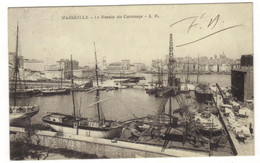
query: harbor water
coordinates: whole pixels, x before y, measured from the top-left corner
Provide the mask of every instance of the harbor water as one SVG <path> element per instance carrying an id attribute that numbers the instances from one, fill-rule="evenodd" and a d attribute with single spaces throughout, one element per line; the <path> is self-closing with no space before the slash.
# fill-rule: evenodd
<path id="1" fill-rule="evenodd" d="M 140 88 L 130 88 L 126 89 L 122 89 L 110 91 L 100 91 L 100 100 L 105 99 L 101 103 L 102 109 L 106 119 L 111 120 L 116 120 L 123 121 L 134 118 L 143 117 L 150 115 L 156 115 L 162 98 L 157 98 L 152 95 L 147 94 L 144 89 Z M 41 107 L 39 113 L 32 118 L 32 123 L 42 123 L 42 117 L 46 115 L 48 111 L 49 112 L 57 112 L 67 114 L 73 114 L 72 103 L 72 95 L 59 95 L 55 96 L 44 96 L 32 97 L 28 99 L 19 99 L 17 103 L 21 104 L 37 105 Z M 96 102 L 95 95 L 95 91 L 91 92 L 75 92 L 76 114 L 83 117 L 86 117 L 90 119 L 97 119 L 97 114 L 96 105 L 92 104 Z M 231 79 L 230 75 L 212 75 L 200 75 L 199 79 L 201 83 L 202 82 L 206 82 L 212 84 L 218 83 L 222 87 L 230 87 Z M 156 75 L 148 74 L 141 74 L 147 79 L 140 82 L 146 83 L 150 82 L 153 77 L 154 81 L 157 77 Z M 190 75 L 188 80 L 195 82 L 197 79 L 197 75 Z M 178 107 L 177 101 L 173 100 L 173 109 Z M 180 77 L 185 78 L 185 75 L 179 75 Z M 12 99 L 10 99 L 10 104 L 12 104 Z"/>
<path id="2" fill-rule="evenodd" d="M 231 75 L 217 74 L 202 74 L 204 75 L 199 75 L 198 80 L 199 83 L 208 83 L 211 85 L 215 85 L 217 82 L 220 86 L 221 87 L 230 87 L 231 85 Z M 158 75 L 156 74 L 140 74 L 146 78 L 145 84 L 147 82 L 149 82 L 158 80 Z M 197 81 L 197 75 L 195 74 L 190 74 L 188 77 L 189 82 L 194 83 L 198 82 Z M 185 74 L 177 74 L 176 77 L 181 78 L 179 79 L 183 82 L 186 81 L 187 75 Z M 167 81 L 167 77 L 169 77 L 165 74 L 164 76 L 163 74 L 163 80 L 164 82 Z"/>

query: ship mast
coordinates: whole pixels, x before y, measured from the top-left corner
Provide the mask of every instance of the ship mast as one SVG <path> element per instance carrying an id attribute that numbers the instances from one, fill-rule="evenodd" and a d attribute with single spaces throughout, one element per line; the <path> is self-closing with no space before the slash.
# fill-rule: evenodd
<path id="1" fill-rule="evenodd" d="M 163 76 L 163 66 L 164 68 L 162 61 L 161 64 L 161 84 L 163 88 L 163 79 L 164 81 Z"/>
<path id="2" fill-rule="evenodd" d="M 13 78 L 14 82 L 14 97 L 13 95 L 14 101 L 14 106 L 16 106 L 17 100 L 16 93 L 17 95 L 17 79 L 19 71 L 19 66 L 18 51 L 18 45 L 19 47 L 18 43 L 19 27 L 18 22 L 17 24 L 17 28 L 16 43 L 16 47 L 15 62 L 15 63 L 14 80 Z"/>
<path id="3" fill-rule="evenodd" d="M 186 84 L 188 82 L 189 74 L 189 54 L 188 57 L 188 62 L 187 73 Z"/>
<path id="4" fill-rule="evenodd" d="M 74 90 L 73 91 L 74 87 L 73 72 L 73 67 L 72 54 L 71 57 L 71 91 L 72 95 L 73 109 L 73 115 L 76 121 L 76 114 L 75 103 Z"/>
<path id="5" fill-rule="evenodd" d="M 76 135 L 78 135 L 78 131 L 79 133 L 78 128 L 78 123 L 76 115 L 75 103 L 74 90 L 74 86 L 73 71 L 73 67 L 72 54 L 71 57 L 71 92 L 72 96 L 73 110 L 73 115 L 75 119 L 75 121 L 76 127 L 75 125 L 76 129 Z"/>
<path id="6" fill-rule="evenodd" d="M 161 87 L 160 83 L 161 85 L 161 81 L 160 70 L 160 61 L 158 59 L 158 87 L 159 89 Z"/>
<path id="7" fill-rule="evenodd" d="M 96 100 L 98 103 L 99 99 L 100 93 L 99 91 L 100 91 L 98 87 L 99 87 L 98 76 L 98 72 L 97 59 L 96 50 L 95 41 L 94 43 L 94 47 L 95 59 L 96 65 L 95 66 L 96 80 L 97 85 L 96 96 Z M 101 115 L 101 110 L 100 105 L 101 104 L 97 103 L 97 107 L 98 115 L 98 121 L 100 122 L 102 118 Z"/>
<path id="8" fill-rule="evenodd" d="M 62 84 L 63 81 L 63 76 L 62 75 L 63 71 L 62 66 L 60 61 L 60 65 L 61 77 L 61 87 L 59 88 L 63 88 L 62 87 L 63 82 Z"/>
<path id="9" fill-rule="evenodd" d="M 198 70 L 197 79 L 197 83 L 198 85 L 199 77 L 199 72 L 200 74 L 199 67 L 200 69 L 199 64 L 200 66 L 199 61 L 199 53 L 198 55 Z"/>

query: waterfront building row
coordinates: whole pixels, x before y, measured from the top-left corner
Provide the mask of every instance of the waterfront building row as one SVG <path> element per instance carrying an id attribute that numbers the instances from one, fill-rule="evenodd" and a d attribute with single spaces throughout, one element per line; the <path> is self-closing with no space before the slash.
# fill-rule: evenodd
<path id="1" fill-rule="evenodd" d="M 180 73 L 187 73 L 187 72 L 191 73 L 195 73 L 202 72 L 200 73 L 213 72 L 217 72 L 215 73 L 221 72 L 226 73 L 230 73 L 233 68 L 237 67 L 238 66 L 227 64 L 202 64 L 198 65 L 197 63 L 189 63 L 189 64 L 181 62 L 175 62 L 175 69 L 174 67 L 175 72 Z M 159 66 L 160 72 L 162 68 L 163 69 L 166 73 L 168 68 L 167 65 L 161 65 L 163 66 Z M 151 71 L 158 72 L 158 66 L 152 66 L 152 67 Z"/>

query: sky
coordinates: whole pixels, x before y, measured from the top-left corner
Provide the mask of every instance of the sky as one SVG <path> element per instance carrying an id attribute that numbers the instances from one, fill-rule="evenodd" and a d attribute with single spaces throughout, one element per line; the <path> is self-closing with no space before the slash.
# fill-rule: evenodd
<path id="1" fill-rule="evenodd" d="M 151 66 L 152 59 L 164 59 L 169 53 L 169 35 L 173 34 L 174 57 L 184 57 L 189 55 L 191 57 L 204 56 L 213 57 L 220 54 L 225 53 L 227 57 L 235 59 L 239 58 L 244 54 L 252 54 L 253 50 L 252 3 L 247 3 L 234 4 L 209 4 L 175 5 L 147 5 L 125 6 L 83 7 L 20 8 L 9 8 L 8 13 L 8 45 L 9 52 L 15 52 L 17 29 L 17 24 L 19 24 L 19 49 L 18 54 L 28 59 L 36 59 L 44 61 L 47 64 L 53 64 L 62 58 L 69 59 L 71 54 L 74 59 L 79 61 L 80 66 L 95 63 L 94 48 L 95 41 L 98 62 L 105 56 L 108 63 L 119 61 L 123 59 L 129 59 L 133 62 L 141 62 Z M 78 17 L 75 19 L 66 19 L 66 17 Z"/>

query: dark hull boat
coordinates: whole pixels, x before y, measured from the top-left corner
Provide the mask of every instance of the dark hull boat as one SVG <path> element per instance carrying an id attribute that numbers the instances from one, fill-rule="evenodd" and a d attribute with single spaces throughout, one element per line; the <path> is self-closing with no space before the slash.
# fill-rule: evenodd
<path id="1" fill-rule="evenodd" d="M 70 90 L 66 89 L 50 89 L 48 90 L 42 90 L 41 93 L 43 96 L 60 95 L 65 95 L 70 94 Z"/>
<path id="2" fill-rule="evenodd" d="M 145 89 L 146 91 L 146 93 L 151 94 L 156 94 L 158 92 L 163 90 L 163 88 L 151 88 L 149 89 Z"/>
<path id="3" fill-rule="evenodd" d="M 12 97 L 16 96 L 17 97 L 21 97 L 28 96 L 28 97 L 37 95 L 41 93 L 41 91 L 37 89 L 26 89 L 22 90 L 13 91 L 15 90 L 13 90 L 9 91 L 9 96 Z"/>
<path id="4" fill-rule="evenodd" d="M 209 87 L 206 85 L 201 85 L 201 84 L 197 86 L 196 85 L 195 92 L 196 101 L 200 103 L 205 103 L 209 101 L 212 101 L 213 99 L 213 94 Z"/>
<path id="5" fill-rule="evenodd" d="M 202 103 L 204 103 L 208 101 L 212 101 L 213 95 L 212 93 L 207 93 L 196 90 L 195 89 L 195 94 L 197 102 Z"/>
<path id="6" fill-rule="evenodd" d="M 198 85 L 195 88 L 195 95 L 197 102 L 202 103 L 206 103 L 210 101 L 213 101 L 213 93 L 209 86 L 209 84 L 203 83 L 199 83 L 199 69 L 200 71 L 199 65 L 200 67 L 199 60 L 199 55 L 198 57 L 198 67 L 197 82 Z"/>

